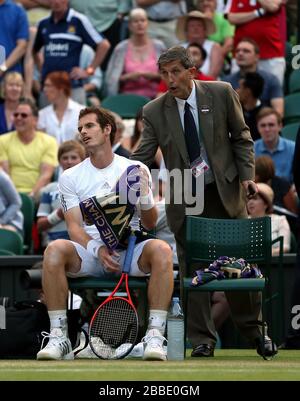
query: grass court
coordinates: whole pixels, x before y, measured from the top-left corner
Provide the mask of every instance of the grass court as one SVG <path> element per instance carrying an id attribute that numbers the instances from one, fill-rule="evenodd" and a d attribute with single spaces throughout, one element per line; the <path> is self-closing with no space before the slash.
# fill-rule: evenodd
<path id="1" fill-rule="evenodd" d="M 148 362 L 137 359 L 130 359 L 107 361 L 98 359 L 65 361 L 6 360 L 0 360 L 0 381 L 83 381 L 87 380 L 96 381 L 173 381 L 222 381 L 226 380 L 243 381 L 251 380 L 258 381 L 284 381 L 291 380 L 300 381 L 300 350 L 280 350 L 278 355 L 272 361 L 265 361 L 257 355 L 254 349 L 224 350 L 215 350 L 215 357 L 205 359 L 188 357 L 183 361 L 172 361 L 162 362 L 156 361 Z"/>

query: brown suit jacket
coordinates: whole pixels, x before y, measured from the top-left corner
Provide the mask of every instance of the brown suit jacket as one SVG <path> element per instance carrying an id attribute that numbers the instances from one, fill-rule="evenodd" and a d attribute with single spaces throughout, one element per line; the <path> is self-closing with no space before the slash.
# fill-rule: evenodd
<path id="1" fill-rule="evenodd" d="M 200 130 L 211 168 L 214 174 L 219 194 L 224 206 L 231 218 L 245 216 L 245 194 L 240 182 L 244 180 L 254 180 L 254 157 L 253 142 L 249 130 L 244 121 L 243 114 L 237 93 L 233 90 L 230 84 L 223 82 L 214 82 L 194 81 L 196 86 L 196 94 L 197 98 Z M 167 93 L 144 106 L 143 115 L 145 128 L 143 132 L 141 144 L 131 157 L 135 160 L 140 160 L 149 166 L 153 161 L 158 145 L 161 148 L 166 166 L 168 170 L 177 169 L 183 170 L 189 168 L 189 160 L 176 100 L 168 91 Z M 171 203 L 166 208 L 169 226 L 174 233 L 178 233 L 184 222 L 185 214 L 185 204 L 173 204 L 174 188 L 171 187 Z"/>

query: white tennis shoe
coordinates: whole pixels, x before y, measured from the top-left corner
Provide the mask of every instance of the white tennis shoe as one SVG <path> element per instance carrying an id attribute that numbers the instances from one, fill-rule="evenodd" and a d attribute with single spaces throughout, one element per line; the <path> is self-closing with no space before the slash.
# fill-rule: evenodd
<path id="1" fill-rule="evenodd" d="M 41 349 L 37 354 L 37 360 L 70 360 L 74 359 L 74 354 L 72 350 L 72 346 L 70 340 L 63 334 L 62 330 L 58 328 L 53 328 L 50 333 L 42 332 L 43 338 Z M 49 339 L 48 343 L 43 349 L 44 342 L 47 338 Z"/>
<path id="2" fill-rule="evenodd" d="M 144 348 L 143 360 L 153 360 L 166 361 L 167 357 L 166 347 L 164 347 L 164 343 L 168 342 L 167 341 L 165 337 L 161 334 L 159 330 L 155 329 L 151 329 L 143 339 L 144 347 Z"/>

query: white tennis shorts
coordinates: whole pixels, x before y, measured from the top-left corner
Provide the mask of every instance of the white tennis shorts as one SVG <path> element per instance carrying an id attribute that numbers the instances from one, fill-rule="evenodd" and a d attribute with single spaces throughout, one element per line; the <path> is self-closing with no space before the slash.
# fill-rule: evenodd
<path id="1" fill-rule="evenodd" d="M 103 266 L 97 258 L 92 255 L 81 245 L 73 241 L 71 241 L 75 248 L 77 253 L 81 260 L 81 265 L 80 270 L 76 273 L 71 272 L 67 272 L 66 275 L 71 278 L 75 278 L 89 276 L 101 278 L 107 278 L 117 276 L 122 273 L 113 273 L 105 271 Z M 131 267 L 129 275 L 136 277 L 145 277 L 150 275 L 141 271 L 138 266 L 138 261 L 144 247 L 148 241 L 153 241 L 153 239 L 149 239 L 135 245 Z M 120 255 L 120 267 L 122 268 L 126 254 L 126 250 L 116 250 Z"/>

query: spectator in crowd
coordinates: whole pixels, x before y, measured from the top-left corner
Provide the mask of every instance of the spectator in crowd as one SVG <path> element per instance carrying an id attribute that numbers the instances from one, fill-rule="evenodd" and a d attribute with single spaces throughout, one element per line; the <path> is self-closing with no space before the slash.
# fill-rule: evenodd
<path id="1" fill-rule="evenodd" d="M 91 0 L 87 1 L 77 0 L 69 0 L 70 5 L 72 8 L 88 17 L 93 25 L 109 42 L 111 46 L 107 54 L 105 59 L 101 65 L 102 69 L 105 70 L 107 66 L 108 61 L 113 50 L 118 43 L 126 37 L 123 37 L 124 19 L 131 9 L 132 5 L 132 0 Z"/>
<path id="2" fill-rule="evenodd" d="M 203 80 L 206 81 L 210 81 L 214 80 L 214 77 L 204 74 L 201 70 L 201 69 L 207 57 L 207 53 L 203 47 L 198 43 L 189 43 L 187 47 L 187 49 L 189 53 L 194 61 L 197 73 L 195 77 L 195 79 Z"/>
<path id="3" fill-rule="evenodd" d="M 49 0 L 51 11 L 50 17 L 42 19 L 39 23 L 33 47 L 33 54 L 38 68 L 42 73 L 42 83 L 44 83 L 46 76 L 51 72 L 57 70 L 58 66 L 62 70 L 70 74 L 72 85 L 72 98 L 81 104 L 85 104 L 86 100 L 82 80 L 94 74 L 95 70 L 103 61 L 110 46 L 109 42 L 98 33 L 86 16 L 75 11 L 69 7 L 68 0 Z M 89 67 L 85 70 L 79 67 L 79 63 L 80 55 L 83 44 L 87 44 L 95 50 L 95 56 Z M 42 46 L 44 50 L 43 55 L 43 61 L 39 52 Z"/>
<path id="4" fill-rule="evenodd" d="M 21 211 L 21 207 L 22 203 L 20 196 L 17 191 L 10 177 L 6 174 L 4 170 L 0 167 L 0 228 L 15 231 L 22 235 L 23 235 L 23 215 Z"/>
<path id="5" fill-rule="evenodd" d="M 13 115 L 19 103 L 23 90 L 24 86 L 24 82 L 21 74 L 17 72 L 8 72 L 4 77 L 1 83 L 2 100 L 0 103 L 0 135 L 14 130 L 14 119 Z"/>
<path id="6" fill-rule="evenodd" d="M 298 201 L 296 192 L 293 185 L 288 181 L 284 178 L 279 177 L 275 175 L 275 166 L 273 161 L 271 157 L 262 155 L 255 158 L 255 181 L 265 183 L 269 185 L 273 190 L 274 194 L 274 198 L 273 202 L 274 206 L 279 206 L 280 208 L 284 208 L 293 213 L 297 213 L 298 209 Z"/>
<path id="7" fill-rule="evenodd" d="M 268 72 L 273 71 L 279 81 L 281 88 L 283 87 L 285 67 L 285 46 L 286 38 L 282 38 L 282 33 L 280 29 L 281 21 L 281 11 L 284 6 L 284 0 L 261 0 L 257 1 L 241 0 L 230 0 L 228 7 L 228 21 L 232 24 L 236 26 L 234 38 L 234 48 L 236 49 L 242 38 L 247 37 L 251 38 L 257 43 L 260 50 L 260 55 L 259 68 Z"/>
<path id="8" fill-rule="evenodd" d="M 14 124 L 17 130 L 0 136 L 0 163 L 5 171 L 9 174 L 18 192 L 23 192 L 27 193 L 38 201 L 41 188 L 50 182 L 57 164 L 57 141 L 52 137 L 36 130 L 38 111 L 35 105 L 31 100 L 21 100 L 14 114 Z"/>
<path id="9" fill-rule="evenodd" d="M 185 276 L 185 219 L 187 213 L 216 218 L 247 218 L 245 196 L 251 197 L 251 192 L 256 193 L 256 186 L 254 182 L 254 160 L 253 143 L 249 130 L 244 121 L 241 107 L 237 95 L 228 83 L 216 82 L 205 82 L 192 79 L 195 68 L 193 61 L 185 48 L 175 45 L 160 56 L 158 63 L 162 76 L 169 88 L 167 93 L 145 105 L 143 109 L 144 127 L 141 144 L 131 157 L 134 160 L 142 160 L 149 166 L 153 160 L 158 147 L 160 145 L 167 169 L 171 172 L 175 169 L 182 172 L 182 176 L 186 178 L 186 171 L 190 171 L 193 162 L 201 160 L 205 188 L 200 188 L 200 197 L 204 192 L 204 207 L 203 212 L 188 207 L 184 193 L 193 191 L 193 185 L 188 192 L 186 182 L 177 186 L 175 180 L 170 180 L 170 201 L 166 209 L 169 226 L 175 236 L 180 269 L 181 279 Z M 187 317 L 187 334 L 193 347 L 192 357 L 213 357 L 216 340 L 216 331 L 211 312 L 211 298 L 209 293 L 191 293 L 189 297 L 190 313 Z M 266 353 L 271 356 L 276 352 L 269 337 L 261 341 L 261 303 L 259 294 L 246 292 L 242 294 L 226 293 L 233 318 L 244 335 L 256 345 L 258 354 Z M 199 188 L 196 192 L 196 203 L 199 197 Z"/>
<path id="10" fill-rule="evenodd" d="M 248 200 L 247 205 L 248 212 L 250 217 L 254 218 L 266 216 L 271 216 L 272 241 L 279 237 L 283 235 L 283 252 L 288 253 L 290 249 L 290 241 L 291 233 L 289 225 L 287 220 L 285 216 L 281 215 L 273 214 L 273 205 L 274 193 L 271 187 L 264 183 L 257 183 L 258 192 L 255 196 Z M 272 256 L 279 255 L 280 249 L 280 244 L 281 243 L 277 242 L 272 245 Z"/>
<path id="11" fill-rule="evenodd" d="M 25 89 L 24 91 L 25 97 L 38 99 L 41 89 L 40 74 L 34 62 L 32 55 L 32 50 L 37 30 L 36 27 L 30 26 L 30 38 L 27 50 L 25 55 L 24 62 Z M 88 75 L 87 78 L 82 79 L 82 83 L 86 101 L 96 106 L 100 106 L 100 102 L 98 95 L 103 83 L 103 75 L 101 70 L 98 66 L 94 72 Z M 80 53 L 79 66 L 81 69 L 86 70 L 91 64 L 95 56 L 95 51 L 88 45 L 84 44 Z M 49 104 L 48 100 L 44 94 L 43 95 L 40 100 L 40 106 L 44 107 Z"/>
<path id="12" fill-rule="evenodd" d="M 202 80 L 207 81 L 211 81 L 215 79 L 211 76 L 206 75 L 201 72 L 201 68 L 207 56 L 207 54 L 203 47 L 200 44 L 196 43 L 190 43 L 187 47 L 187 49 L 189 53 L 194 61 L 195 67 L 196 67 L 194 79 Z M 168 89 L 166 84 L 164 80 L 162 78 L 159 84 L 157 97 L 158 96 L 159 96 L 163 93 L 165 93 Z"/>
<path id="13" fill-rule="evenodd" d="M 169 1 L 165 0 L 161 1 L 157 0 L 136 0 L 135 2 L 138 7 L 144 8 L 148 16 L 149 20 L 149 33 L 150 37 L 163 41 L 167 48 L 178 43 L 175 33 L 176 25 L 178 17 L 185 15 L 187 11 L 186 5 L 186 1 L 178 0 L 171 0 Z"/>
<path id="14" fill-rule="evenodd" d="M 222 49 L 223 59 L 227 58 L 233 49 L 234 26 L 230 24 L 228 20 L 224 16 L 222 12 L 217 11 L 217 0 L 197 0 L 197 9 L 213 20 L 216 30 L 212 35 L 208 35 L 208 39 L 216 42 L 220 44 Z"/>
<path id="15" fill-rule="evenodd" d="M 217 79 L 222 69 L 224 60 L 221 47 L 219 44 L 208 39 L 208 35 L 215 33 L 215 25 L 211 18 L 208 17 L 200 11 L 195 10 L 179 18 L 176 29 L 176 34 L 179 40 L 183 41 L 182 46 L 187 47 L 189 43 L 198 43 L 205 49 L 207 56 L 200 70 L 205 74 L 213 77 Z"/>
<path id="16" fill-rule="evenodd" d="M 290 310 L 291 312 L 289 317 L 290 321 L 288 328 L 288 332 L 285 341 L 280 348 L 287 349 L 300 349 L 300 335 L 299 316 L 300 294 L 300 209 L 299 207 L 298 212 L 297 229 L 296 233 L 297 245 L 297 250 L 295 270 L 295 275 L 294 282 L 291 295 L 291 303 Z M 293 161 L 293 172 L 295 185 L 298 196 L 298 199 L 300 199 L 300 128 L 299 128 L 296 139 L 295 150 Z"/>
<path id="17" fill-rule="evenodd" d="M 268 107 L 264 107 L 259 112 L 257 116 L 257 127 L 262 139 L 256 140 L 254 144 L 255 157 L 262 155 L 267 155 L 271 157 L 275 166 L 275 174 L 286 179 L 293 184 L 292 163 L 295 146 L 295 142 L 287 139 L 280 136 L 280 132 L 282 127 L 282 119 L 279 113 L 275 110 Z"/>
<path id="18" fill-rule="evenodd" d="M 9 0 L 0 0 L 0 13 L 1 17 L 0 30 L 0 42 L 1 46 L 0 59 L 0 82 L 6 71 L 16 71 L 22 73 L 23 71 L 21 60 L 26 51 L 27 44 L 29 39 L 29 31 L 27 15 L 25 11 L 21 5 Z M 6 51 L 3 54 L 2 48 Z"/>
<path id="19" fill-rule="evenodd" d="M 50 104 L 39 111 L 38 125 L 38 129 L 47 133 L 55 138 L 58 144 L 60 144 L 64 141 L 74 139 L 78 131 L 78 117 L 80 110 L 85 107 L 70 98 L 71 94 L 71 81 L 68 73 L 64 71 L 53 71 L 47 75 L 44 84 L 44 92 Z"/>
<path id="20" fill-rule="evenodd" d="M 157 93 L 160 77 L 157 66 L 157 60 L 160 54 L 165 48 L 164 44 L 159 40 L 150 38 L 147 33 L 148 21 L 146 12 L 141 8 L 136 8 L 131 11 L 129 15 L 129 24 L 130 38 L 119 43 L 114 50 L 108 65 L 105 78 L 107 95 L 114 95 L 118 93 L 132 93 L 145 96 L 153 99 Z"/>
<path id="21" fill-rule="evenodd" d="M 43 273 L 43 289 L 50 319 L 49 343 L 37 353 L 37 360 L 57 360 L 74 358 L 68 334 L 66 315 L 66 301 L 68 293 L 68 288 L 66 276 L 78 277 L 82 276 L 113 277 L 121 274 L 121 267 L 126 253 L 124 249 L 117 252 L 108 248 L 102 240 L 95 225 L 84 225 L 79 203 L 96 194 L 103 196 L 110 193 L 119 178 L 133 162 L 113 153 L 111 146 L 116 129 L 113 117 L 104 109 L 92 108 L 83 109 L 80 113 L 78 129 L 86 150 L 91 155 L 81 163 L 65 171 L 60 178 L 59 187 L 65 219 L 71 241 L 63 240 L 57 240 L 50 243 L 44 254 Z M 148 288 L 149 314 L 149 322 L 144 342 L 145 347 L 143 358 L 147 360 L 166 360 L 166 353 L 163 347 L 165 340 L 164 336 L 167 314 L 173 290 L 172 253 L 169 246 L 162 241 L 155 239 L 149 239 L 139 243 L 135 246 L 131 267 L 130 276 L 150 276 Z M 139 163 L 140 167 L 141 196 L 138 201 L 138 208 L 135 212 L 130 224 L 133 229 L 139 229 L 139 216 L 143 226 L 150 230 L 154 228 L 157 217 L 157 212 L 150 187 L 150 173 L 143 164 Z M 116 261 L 115 256 L 120 256 L 120 263 Z"/>
<path id="22" fill-rule="evenodd" d="M 47 237 L 45 243 L 46 246 L 52 241 L 59 238 L 65 239 L 69 239 L 69 237 L 64 219 L 63 211 L 60 203 L 59 196 L 58 182 L 52 182 L 41 189 L 41 194 L 39 206 L 37 212 L 37 227 L 40 233 L 47 233 Z M 85 159 L 85 150 L 82 144 L 75 140 L 69 140 L 64 142 L 59 146 L 58 153 L 58 159 L 60 167 L 64 171 L 71 167 L 72 167 L 79 163 Z"/>
<path id="23" fill-rule="evenodd" d="M 270 106 L 276 110 L 283 117 L 284 104 L 283 95 L 283 91 L 277 78 L 269 71 L 275 71 L 271 67 L 268 71 L 261 69 L 258 64 L 259 56 L 259 48 L 253 40 L 248 38 L 244 38 L 236 45 L 235 52 L 236 62 L 240 70 L 228 76 L 224 76 L 223 80 L 231 83 L 232 87 L 236 90 L 239 86 L 240 80 L 247 72 L 256 72 L 260 74 L 264 80 L 264 86 L 262 94 L 260 98 L 261 101 L 264 106 Z"/>
<path id="24" fill-rule="evenodd" d="M 251 136 L 254 141 L 260 139 L 260 135 L 258 131 L 257 126 L 256 118 L 258 113 L 262 107 L 262 104 L 260 100 L 260 97 L 263 91 L 264 81 L 260 74 L 253 72 L 248 72 L 239 80 L 239 86 L 237 90 L 242 107 L 245 120 L 246 123 L 250 129 Z"/>

